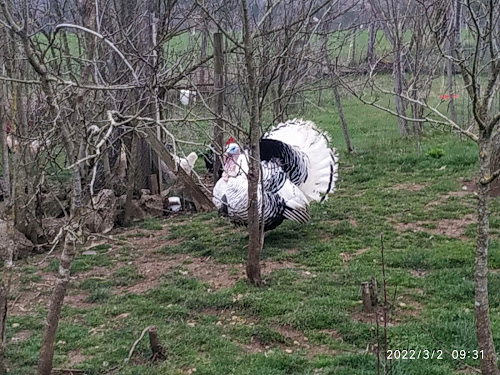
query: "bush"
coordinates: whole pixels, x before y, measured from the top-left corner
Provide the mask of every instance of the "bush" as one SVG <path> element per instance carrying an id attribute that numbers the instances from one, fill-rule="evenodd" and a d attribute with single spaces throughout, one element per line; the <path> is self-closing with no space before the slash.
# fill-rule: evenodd
<path id="1" fill-rule="evenodd" d="M 437 159 L 438 159 L 445 155 L 445 153 L 443 149 L 436 147 L 437 148 L 433 148 L 427 151 L 426 155 L 427 157 L 431 157 Z"/>

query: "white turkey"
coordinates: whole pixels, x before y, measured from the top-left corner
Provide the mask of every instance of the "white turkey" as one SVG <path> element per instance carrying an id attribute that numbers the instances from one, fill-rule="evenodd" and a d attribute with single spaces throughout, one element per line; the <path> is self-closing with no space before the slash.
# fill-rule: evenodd
<path id="1" fill-rule="evenodd" d="M 274 229 L 286 219 L 305 224 L 309 219 L 309 203 L 313 201 L 321 202 L 327 199 L 328 194 L 334 191 L 338 170 L 338 158 L 334 149 L 329 147 L 329 138 L 317 129 L 313 122 L 294 119 L 278 125 L 262 137 L 260 144 L 260 150 L 262 177 L 258 192 L 260 217 L 262 217 L 262 195 L 264 195 L 264 231 Z M 246 150 L 242 150 L 232 137 L 226 144 L 226 151 L 223 158 L 224 170 L 222 177 L 214 187 L 213 200 L 221 215 L 226 216 L 237 226 L 244 226 L 248 224 L 248 154 Z"/>

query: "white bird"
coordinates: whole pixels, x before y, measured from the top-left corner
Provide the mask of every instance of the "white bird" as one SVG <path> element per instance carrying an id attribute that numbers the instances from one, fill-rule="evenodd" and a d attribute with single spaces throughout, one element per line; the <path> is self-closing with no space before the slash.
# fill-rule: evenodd
<path id="1" fill-rule="evenodd" d="M 186 89 L 181 89 L 179 98 L 182 105 L 186 106 L 190 104 L 194 104 L 196 101 L 196 91 L 194 91 Z"/>
<path id="2" fill-rule="evenodd" d="M 338 174 L 338 157 L 334 149 L 329 147 L 329 138 L 318 130 L 313 122 L 294 119 L 281 124 L 264 135 L 260 143 L 260 152 L 262 171 L 262 179 L 258 189 L 258 201 L 259 211 L 262 218 L 262 196 L 264 196 L 264 230 L 274 229 L 286 219 L 305 224 L 309 219 L 309 203 L 313 201 L 323 202 L 329 193 L 333 193 Z M 223 176 L 214 187 L 213 201 L 221 214 L 228 217 L 237 226 L 248 225 L 248 154 L 240 148 L 234 139 L 230 138 L 226 144 Z"/>
<path id="3" fill-rule="evenodd" d="M 193 168 L 198 157 L 196 153 L 195 152 L 191 152 L 186 158 L 179 158 L 178 156 L 174 155 L 174 160 L 175 158 L 176 163 L 182 167 L 187 174 L 191 174 Z"/>

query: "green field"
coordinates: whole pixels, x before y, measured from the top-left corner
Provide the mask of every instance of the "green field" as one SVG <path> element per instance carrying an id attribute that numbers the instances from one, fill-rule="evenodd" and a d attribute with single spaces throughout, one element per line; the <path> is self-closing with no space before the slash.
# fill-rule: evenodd
<path id="1" fill-rule="evenodd" d="M 343 102 L 356 154 L 346 154 L 339 120 L 330 97 L 325 95 L 320 109 L 311 107 L 296 115 L 312 120 L 329 133 L 340 154 L 338 190 L 323 205 L 313 204 L 310 224 L 304 225 L 287 222 L 267 235 L 262 257 L 265 286 L 259 289 L 246 283 L 244 276 L 246 232 L 235 229 L 215 214 L 187 214 L 161 220 L 153 219 L 126 230 L 117 230 L 110 241 L 100 239 L 89 253 L 80 255 L 73 265 L 73 277 L 56 340 L 55 367 L 84 369 L 86 374 L 215 374 L 279 375 L 284 374 L 374 374 L 377 370 L 375 347 L 378 341 L 374 316 L 361 312 L 360 283 L 376 276 L 380 290 L 382 283 L 380 233 L 384 234 L 388 303 L 388 345 L 390 349 L 443 350 L 443 359 L 423 359 L 392 361 L 392 374 L 453 374 L 466 369 L 466 365 L 478 367 L 478 360 L 455 360 L 450 357 L 453 350 L 474 350 L 477 346 L 474 329 L 474 300 L 473 277 L 475 230 L 475 199 L 472 182 L 477 165 L 477 148 L 474 144 L 440 129 L 426 128 L 418 151 L 415 140 L 400 140 L 396 119 L 347 97 Z M 38 268 L 23 261 L 16 263 L 15 289 L 11 297 L 16 302 L 7 323 L 7 356 L 12 375 L 34 374 L 46 310 L 45 306 L 57 268 L 57 261 L 50 257 Z M 500 207 L 494 199 L 491 218 L 490 285 L 491 318 L 495 340 L 500 340 Z M 124 361 L 143 328 L 157 325 L 159 337 L 166 349 L 166 360 L 151 363 L 147 336 L 138 344 L 130 361 Z"/>

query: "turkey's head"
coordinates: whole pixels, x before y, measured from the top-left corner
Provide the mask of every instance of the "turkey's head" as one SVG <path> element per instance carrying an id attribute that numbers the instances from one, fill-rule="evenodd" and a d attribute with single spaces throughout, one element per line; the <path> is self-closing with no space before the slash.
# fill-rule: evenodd
<path id="1" fill-rule="evenodd" d="M 235 139 L 231 136 L 226 143 L 226 150 L 223 155 L 224 169 L 223 176 L 222 176 L 225 181 L 227 181 L 229 177 L 234 177 L 238 175 L 239 171 L 239 165 L 238 160 L 241 154 L 241 150 Z"/>

